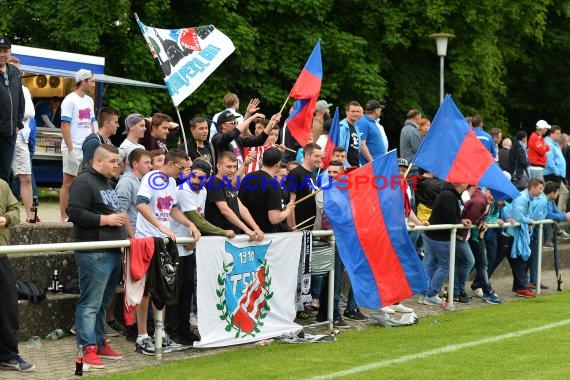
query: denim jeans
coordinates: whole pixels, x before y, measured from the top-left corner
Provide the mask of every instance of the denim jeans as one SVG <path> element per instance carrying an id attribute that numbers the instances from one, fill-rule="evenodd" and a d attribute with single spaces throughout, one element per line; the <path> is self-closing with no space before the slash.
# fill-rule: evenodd
<path id="1" fill-rule="evenodd" d="M 334 285 L 335 283 L 334 296 L 335 310 L 339 310 L 338 306 L 341 292 L 343 275 L 345 271 L 345 267 L 342 261 L 338 252 L 337 248 L 335 246 L 335 278 Z M 349 289 L 347 297 L 347 301 L 346 310 L 350 311 L 354 310 L 358 307 L 355 300 L 354 293 L 350 284 L 349 285 Z"/>
<path id="2" fill-rule="evenodd" d="M 79 270 L 80 292 L 80 296 L 76 311 L 77 346 L 84 347 L 91 345 L 97 345 L 102 349 L 104 335 L 106 310 L 115 294 L 119 280 L 121 264 L 121 254 L 118 252 L 75 252 L 74 256 Z"/>
<path id="3" fill-rule="evenodd" d="M 488 275 L 488 257 L 486 252 L 485 241 L 481 240 L 475 241 L 472 235 L 468 242 L 470 248 L 474 257 L 475 262 L 474 269 L 476 271 L 476 275 L 472 286 L 471 287 L 473 290 L 477 288 L 482 288 L 484 294 L 489 294 L 491 290 L 491 287 Z"/>
<path id="4" fill-rule="evenodd" d="M 431 257 L 426 271 L 429 277 L 429 284 L 428 289 L 425 295 L 429 297 L 437 295 L 440 291 L 449 273 L 449 257 L 450 241 L 445 241 L 433 240 L 424 234 L 424 247 L 427 248 L 428 253 Z"/>
<path id="5" fill-rule="evenodd" d="M 409 231 L 409 235 L 414 247 L 415 247 L 418 252 L 420 251 L 420 249 L 423 245 L 422 235 L 421 231 Z"/>
<path id="6" fill-rule="evenodd" d="M 475 261 L 473 254 L 467 242 L 459 240 L 456 240 L 455 259 L 455 267 L 454 290 L 454 295 L 459 295 L 460 293 L 465 291 L 465 286 L 467 279 L 473 268 Z"/>
<path id="7" fill-rule="evenodd" d="M 311 295 L 315 298 L 320 298 L 321 294 L 321 290 L 324 277 L 323 275 L 311 275 Z"/>
<path id="8" fill-rule="evenodd" d="M 333 319 L 336 321 L 342 319 L 342 314 L 339 307 L 339 302 L 341 290 L 342 279 L 344 271 L 344 265 L 341 260 L 336 247 L 335 248 L 335 267 L 334 290 Z M 320 301 L 320 307 L 316 317 L 316 321 L 324 321 L 327 319 L 328 297 L 328 275 L 323 277 Z M 347 310 L 353 310 L 357 308 L 352 288 L 350 285 L 347 302 Z"/>
<path id="9" fill-rule="evenodd" d="M 428 247 L 425 243 L 424 245 L 424 257 L 422 261 L 422 264 L 426 273 L 429 279 L 430 279 L 435 271 L 436 267 L 433 262 L 433 256 L 429 251 Z M 425 242 L 425 233 L 423 232 L 421 233 L 422 237 L 422 240 Z"/>
<path id="10" fill-rule="evenodd" d="M 498 229 L 491 229 L 487 231 L 485 238 L 485 247 L 488 266 L 487 273 L 488 278 L 490 284 L 490 278 L 493 270 L 493 266 L 495 262 L 498 252 L 499 244 L 502 230 Z"/>

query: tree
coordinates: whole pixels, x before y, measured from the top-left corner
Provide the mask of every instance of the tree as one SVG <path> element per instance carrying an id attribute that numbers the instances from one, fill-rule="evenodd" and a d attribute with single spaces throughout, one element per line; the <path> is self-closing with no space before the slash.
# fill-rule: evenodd
<path id="1" fill-rule="evenodd" d="M 374 97 L 388 104 L 382 119 L 395 146 L 408 108 L 419 108 L 431 119 L 439 106 L 439 82 L 438 59 L 429 34 L 442 31 L 457 35 L 450 42 L 446 64 L 446 92 L 451 93 L 464 114 L 478 113 L 484 117 L 486 128 L 499 127 L 506 131 L 509 126 L 531 125 L 539 115 L 550 120 L 562 120 L 567 113 L 566 86 L 560 86 L 568 77 L 563 63 L 569 48 L 570 34 L 564 26 L 569 17 L 566 3 L 560 0 L 524 0 L 497 5 L 496 1 L 385 0 L 378 2 L 359 0 L 334 1 L 322 0 L 276 0 L 269 2 L 250 0 L 213 0 L 205 2 L 120 0 L 89 3 L 67 0 L 57 2 L 14 0 L 1 6 L 4 17 L 0 25 L 17 43 L 45 48 L 105 56 L 107 74 L 157 83 L 162 81 L 161 73 L 156 67 L 134 20 L 134 11 L 148 25 L 167 29 L 213 24 L 232 39 L 237 49 L 200 88 L 179 106 L 185 120 L 194 115 L 208 116 L 222 109 L 221 99 L 226 92 L 238 92 L 244 103 L 251 97 L 261 97 L 263 113 L 271 114 L 280 108 L 317 40 L 321 39 L 324 71 L 321 97 L 342 107 L 350 100 L 365 101 Z M 109 85 L 104 96 L 105 103 L 119 108 L 124 115 L 131 112 L 151 113 L 157 111 L 173 113 L 173 107 L 166 92 Z"/>

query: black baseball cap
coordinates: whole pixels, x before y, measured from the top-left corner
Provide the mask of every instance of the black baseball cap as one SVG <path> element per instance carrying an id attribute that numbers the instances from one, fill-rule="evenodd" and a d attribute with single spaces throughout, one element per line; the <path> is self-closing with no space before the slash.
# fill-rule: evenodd
<path id="1" fill-rule="evenodd" d="M 384 109 L 385 107 L 385 105 L 380 103 L 378 100 L 376 100 L 372 99 L 372 100 L 367 101 L 365 105 L 365 110 L 367 111 L 371 111 L 375 110 L 379 108 Z"/>
<path id="2" fill-rule="evenodd" d="M 266 166 L 271 167 L 275 165 L 281 161 L 282 155 L 280 151 L 276 148 L 275 147 L 271 147 L 266 150 L 263 154 L 262 160 L 263 166 Z"/>
<path id="3" fill-rule="evenodd" d="M 0 36 L 0 48 L 9 49 L 11 49 L 11 41 L 6 37 L 2 36 L 1 38 Z"/>
<path id="4" fill-rule="evenodd" d="M 197 169 L 202 171 L 208 175 L 210 175 L 212 171 L 212 168 L 209 162 L 205 160 L 201 159 L 197 159 L 193 161 L 193 162 L 190 169 L 192 170 Z"/>
<path id="5" fill-rule="evenodd" d="M 229 110 L 225 110 L 219 115 L 217 121 L 218 125 L 235 120 L 237 117 L 233 112 Z"/>

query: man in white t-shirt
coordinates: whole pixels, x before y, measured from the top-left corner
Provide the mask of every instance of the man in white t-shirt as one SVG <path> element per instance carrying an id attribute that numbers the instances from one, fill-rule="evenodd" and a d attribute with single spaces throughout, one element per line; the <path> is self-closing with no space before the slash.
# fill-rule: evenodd
<path id="1" fill-rule="evenodd" d="M 131 171 L 132 169 L 128 161 L 129 154 L 136 148 L 144 149 L 146 148 L 141 144 L 139 142 L 144 136 L 146 129 L 145 120 L 143 116 L 137 113 L 129 114 L 125 119 L 125 130 L 123 134 L 127 135 L 125 139 L 121 144 L 119 148 L 119 160 L 124 166 L 126 171 Z"/>
<path id="2" fill-rule="evenodd" d="M 176 235 L 170 228 L 171 217 L 188 228 L 189 234 L 197 240 L 201 237 L 200 232 L 192 222 L 188 220 L 181 210 L 175 206 L 177 202 L 176 192 L 177 188 L 175 179 L 182 173 L 190 169 L 190 159 L 184 152 L 178 149 L 174 149 L 167 152 L 163 165 L 160 169 L 149 172 L 142 178 L 136 201 L 138 211 L 135 236 L 139 238 L 146 237 L 167 237 L 175 241 Z M 137 308 L 137 319 L 138 335 L 135 347 L 136 352 L 154 356 L 154 344 L 147 332 L 148 296 L 145 296 Z M 163 345 L 169 345 L 174 343 L 167 335 L 163 340 Z"/>
<path id="3" fill-rule="evenodd" d="M 195 271 L 196 265 L 195 244 L 186 245 L 178 244 L 179 256 L 179 271 L 180 291 L 177 305 L 167 306 L 167 321 L 172 325 L 170 329 L 176 335 L 174 339 L 179 343 L 190 345 L 199 338 L 191 332 L 191 322 L 196 324 L 197 318 L 191 311 L 192 300 L 196 298 Z M 225 230 L 211 224 L 205 220 L 204 214 L 207 192 L 205 184 L 212 171 L 212 167 L 208 161 L 198 158 L 192 163 L 190 177 L 180 185 L 177 191 L 177 198 L 178 206 L 188 219 L 192 221 L 201 232 L 208 235 L 216 235 L 232 238 L 236 235 L 233 230 Z M 170 227 L 177 236 L 188 236 L 188 228 L 175 220 L 171 220 Z"/>
<path id="4" fill-rule="evenodd" d="M 66 209 L 68 204 L 69 194 L 69 189 L 78 173 L 82 163 L 82 145 L 86 137 L 92 133 L 97 132 L 98 128 L 94 108 L 94 100 L 87 94 L 95 88 L 95 80 L 91 71 L 84 69 L 80 69 L 75 75 L 76 89 L 65 97 L 61 106 L 61 130 L 63 138 L 61 145 L 63 168 L 63 181 L 60 192 L 60 206 L 61 222 L 68 222 Z"/>

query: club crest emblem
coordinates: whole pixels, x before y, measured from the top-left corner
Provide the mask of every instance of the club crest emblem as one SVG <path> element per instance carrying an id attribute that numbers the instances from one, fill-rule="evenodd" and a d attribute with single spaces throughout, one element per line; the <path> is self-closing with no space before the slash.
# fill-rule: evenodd
<path id="1" fill-rule="evenodd" d="M 228 332 L 235 331 L 235 337 L 256 336 L 261 330 L 264 324 L 263 320 L 270 310 L 269 300 L 274 296 L 270 289 L 271 285 L 270 269 L 265 258 L 271 242 L 263 245 L 255 245 L 243 247 L 237 247 L 226 241 L 225 246 L 226 253 L 231 255 L 233 261 L 223 262 L 223 273 L 218 273 L 216 294 L 218 298 L 217 307 L 220 319 L 226 322 L 225 330 Z"/>

